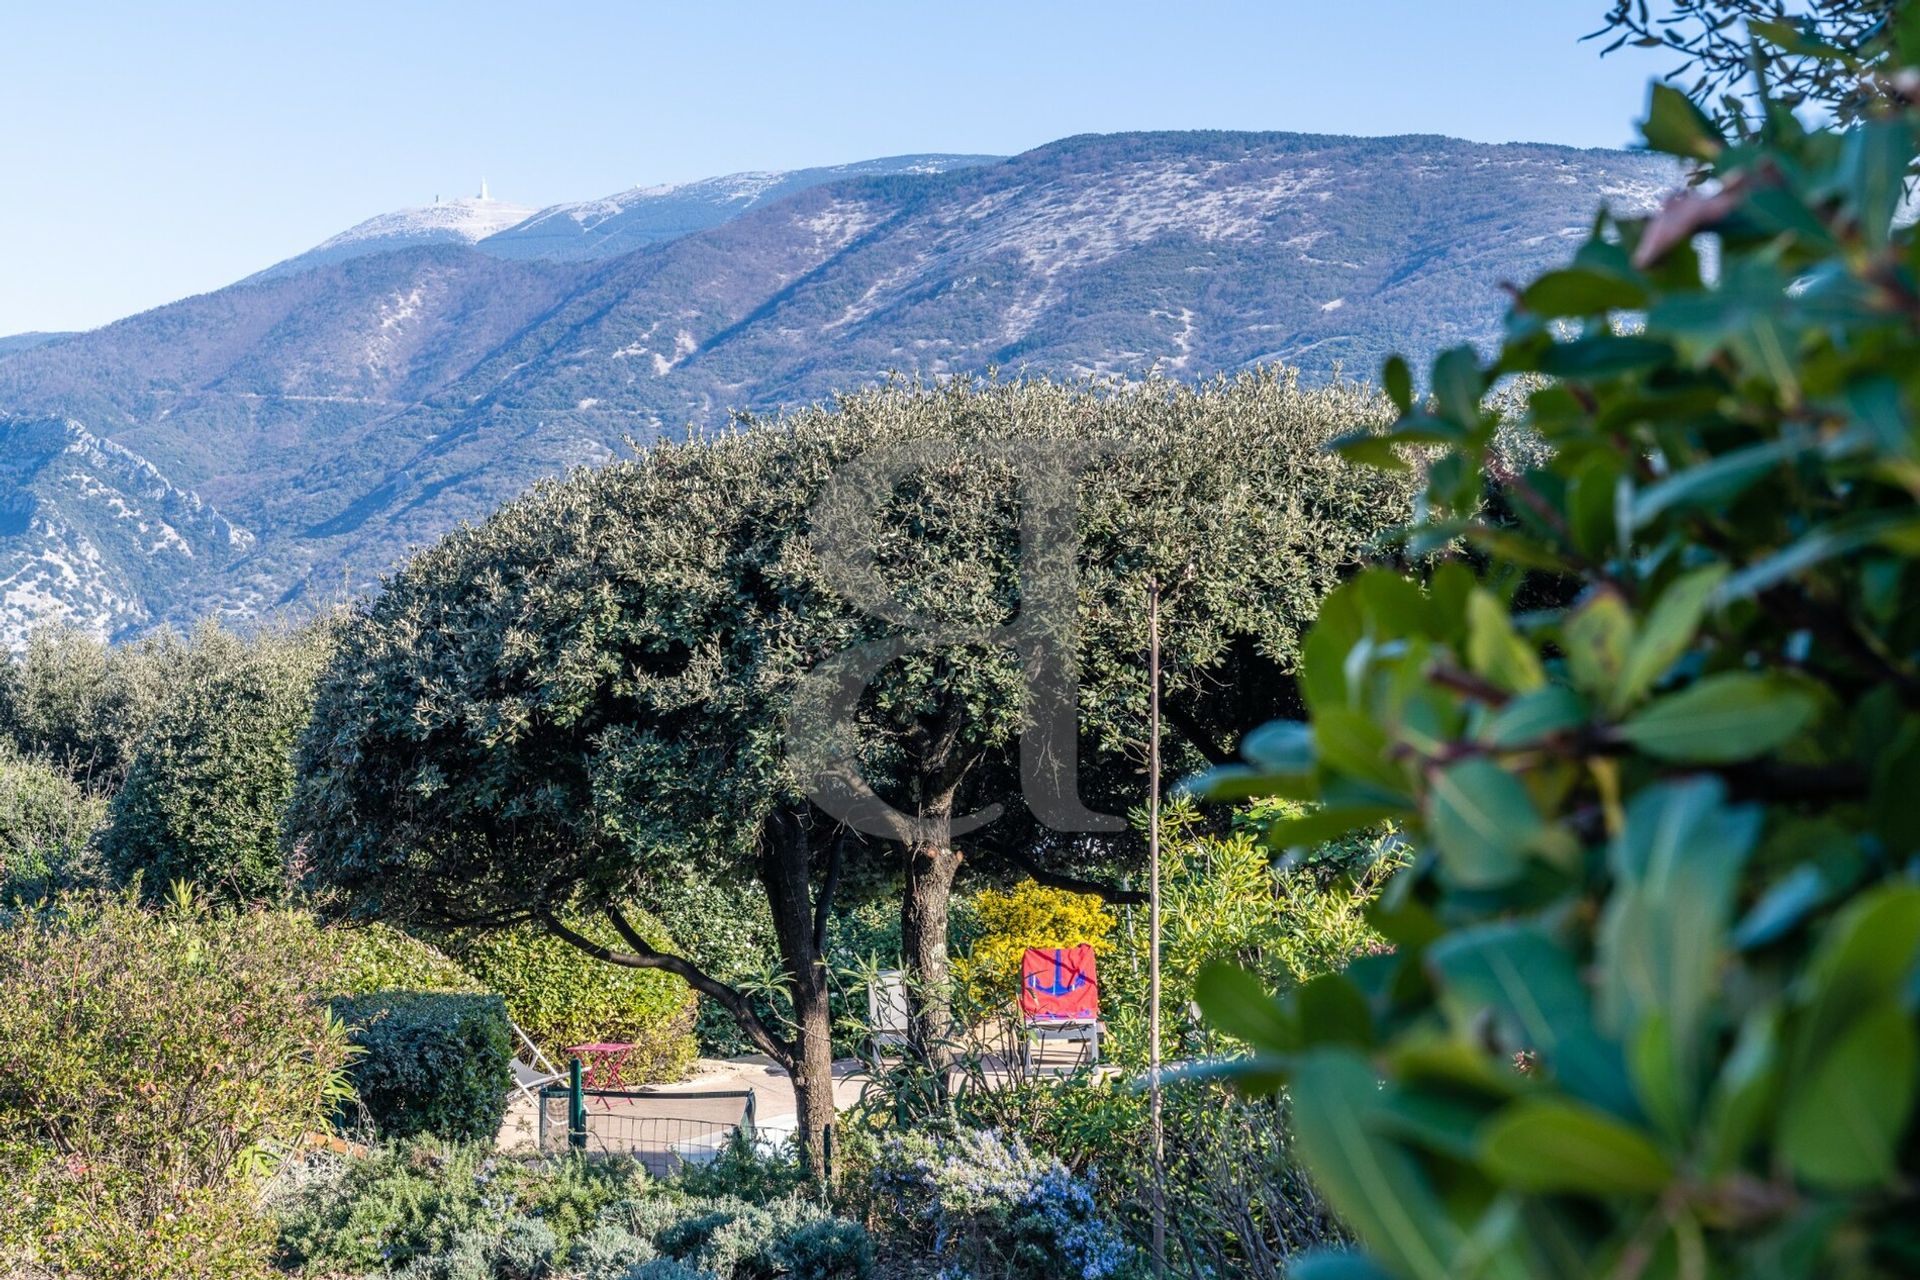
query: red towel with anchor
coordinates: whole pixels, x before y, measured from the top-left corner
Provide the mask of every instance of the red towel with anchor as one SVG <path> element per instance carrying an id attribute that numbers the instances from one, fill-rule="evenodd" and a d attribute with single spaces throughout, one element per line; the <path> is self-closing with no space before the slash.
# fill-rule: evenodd
<path id="1" fill-rule="evenodd" d="M 1028 948 L 1023 955 L 1019 1005 L 1022 1013 L 1028 1020 L 1093 1020 L 1098 1018 L 1098 988 L 1093 947 L 1087 943 L 1066 948 Z"/>

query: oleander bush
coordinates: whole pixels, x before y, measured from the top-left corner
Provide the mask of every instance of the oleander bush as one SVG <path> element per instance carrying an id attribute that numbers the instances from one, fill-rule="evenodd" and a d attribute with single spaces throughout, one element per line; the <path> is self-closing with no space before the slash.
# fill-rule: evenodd
<path id="1" fill-rule="evenodd" d="M 1253 976 L 1223 967 L 1201 975 L 1200 1000 L 1212 1020 L 1255 1050 L 1234 1068 L 1250 1090 L 1288 1089 L 1295 1138 L 1319 1186 L 1365 1248 L 1302 1267 L 1301 1276 L 1910 1276 L 1920 1269 L 1920 1015 L 1920 608 L 1920 236 L 1897 216 L 1920 144 L 1920 5 L 1888 3 L 1871 30 L 1872 60 L 1825 48 L 1792 24 L 1757 24 L 1758 113 L 1730 137 L 1676 90 L 1657 85 L 1643 130 L 1648 146 L 1697 161 L 1700 180 L 1647 219 L 1602 215 L 1569 264 L 1518 289 L 1502 350 L 1489 361 L 1464 348 L 1439 356 L 1423 400 L 1400 362 L 1385 371 L 1399 423 L 1346 442 L 1347 453 L 1391 468 L 1423 454 L 1427 495 L 1405 545 L 1414 574 L 1374 567 L 1329 597 L 1303 649 L 1308 723 L 1276 723 L 1246 739 L 1247 764 L 1206 784 L 1219 796 L 1277 793 L 1318 805 L 1270 829 L 1282 849 L 1391 820 L 1416 852 L 1373 914 L 1394 948 L 1271 1001 Z M 1811 127 L 1766 88 L 1767 57 L 1784 49 L 1825 60 L 1862 93 L 1857 118 Z M 1508 469 L 1488 463 L 1500 424 L 1482 397 L 1511 375 L 1546 375 L 1528 392 L 1523 424 L 1548 447 L 1541 461 Z"/>
<path id="2" fill-rule="evenodd" d="M 309 1133 L 322 1130 L 346 1091 L 347 1035 L 323 1004 L 330 978 L 328 958 L 309 922 L 285 912 L 220 910 L 185 894 L 149 911 L 120 896 L 72 896 L 0 917 L 0 1186 L 0 1272 L 61 1277 L 243 1277 L 261 1273 L 267 1253 L 253 1210 L 260 1181 Z"/>
<path id="3" fill-rule="evenodd" d="M 450 1141 L 492 1141 L 503 1122 L 512 1083 L 513 1040 L 504 1002 L 498 995 L 389 991 L 333 999 L 333 1014 L 352 1029 L 352 1041 L 360 1051 L 348 1068 L 356 1099 L 380 1134 L 391 1139 L 431 1134 Z M 342 1117 L 350 1122 L 359 1108 L 347 1108 Z"/>

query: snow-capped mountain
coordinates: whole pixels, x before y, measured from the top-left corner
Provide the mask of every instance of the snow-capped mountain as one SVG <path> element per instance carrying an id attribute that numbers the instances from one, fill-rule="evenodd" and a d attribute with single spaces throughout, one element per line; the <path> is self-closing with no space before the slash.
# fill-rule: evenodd
<path id="1" fill-rule="evenodd" d="M 33 624 L 61 620 L 105 636 L 137 630 L 156 621 L 148 603 L 202 581 L 205 574 L 251 551 L 255 536 L 224 517 L 194 494 L 177 487 L 148 462 L 124 447 L 93 435 L 75 421 L 58 419 L 0 419 L 0 649 L 20 647 Z"/>
<path id="2" fill-rule="evenodd" d="M 854 163 L 790 171 L 744 172 L 685 183 L 633 188 L 601 199 L 552 206 L 478 244 L 481 251 L 503 257 L 571 260 L 610 257 L 712 227 L 763 205 L 821 184 L 859 177 L 934 174 L 1001 161 L 1002 156 L 925 154 L 881 158 Z"/>
<path id="3" fill-rule="evenodd" d="M 1643 212 L 1682 175 L 1655 155 L 1525 144 L 1486 145 L 1430 136 L 1379 138 L 1207 131 L 1070 138 L 997 163 L 861 174 L 774 194 L 791 175 L 754 175 L 548 212 L 552 251 L 518 260 L 496 253 L 515 236 L 389 249 L 204 294 L 88 333 L 0 354 L 0 412 L 84 426 L 99 461 L 76 469 L 63 453 L 0 439 L 0 494 L 28 494 L 0 508 L 0 644 L 15 642 L 34 616 L 66 612 L 108 635 L 220 612 L 243 618 L 365 587 L 414 547 L 489 511 L 533 482 L 728 415 L 814 400 L 900 372 L 933 378 L 997 368 L 1058 375 L 1214 377 L 1268 362 L 1368 378 L 1394 350 L 1421 366 L 1440 346 L 1494 340 L 1506 302 L 1500 287 L 1564 261 L 1602 203 Z M 672 200 L 723 220 L 616 256 L 549 260 L 616 251 L 622 218 L 664 233 Z M 154 476 L 215 506 L 258 537 L 247 547 L 163 505 Z M 182 556 L 160 523 L 194 551 Z"/>
<path id="4" fill-rule="evenodd" d="M 257 273 L 252 279 L 272 278 L 358 257 L 425 244 L 474 244 L 521 222 L 536 212 L 532 207 L 492 199 L 483 180 L 478 197 L 438 200 L 434 203 L 378 215 L 341 232 L 309 250 Z"/>

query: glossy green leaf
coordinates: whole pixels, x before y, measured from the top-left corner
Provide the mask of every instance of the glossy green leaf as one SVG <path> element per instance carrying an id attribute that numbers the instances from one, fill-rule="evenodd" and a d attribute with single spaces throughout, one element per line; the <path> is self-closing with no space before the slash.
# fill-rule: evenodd
<path id="1" fill-rule="evenodd" d="M 1480 415 L 1480 402 L 1486 386 L 1478 354 L 1471 346 L 1460 346 L 1444 351 L 1436 358 L 1433 368 L 1433 395 L 1440 415 L 1463 425 L 1477 425 Z"/>
<path id="2" fill-rule="evenodd" d="M 1622 738 L 1644 752 L 1659 759 L 1695 763 L 1722 763 L 1748 759 L 1770 752 L 1796 735 L 1812 721 L 1818 706 L 1804 689 L 1781 676 L 1731 672 L 1708 677 L 1678 692 L 1659 699 L 1634 714 L 1618 728 Z"/>
<path id="3" fill-rule="evenodd" d="M 1487 1016 L 1512 1030 L 1524 1047 L 1538 1053 L 1567 1091 L 1584 1101 L 1621 1116 L 1638 1114 L 1618 1045 L 1602 1038 L 1595 1026 L 1587 990 L 1577 973 L 1571 956 L 1535 927 L 1502 923 L 1458 931 L 1433 944 L 1426 953 L 1447 1008 L 1457 1026 L 1476 1027 Z"/>
<path id="4" fill-rule="evenodd" d="M 1515 748 L 1534 744 L 1554 736 L 1575 731 L 1588 723 L 1591 713 L 1587 702 L 1579 694 L 1563 685 L 1548 685 L 1514 698 L 1486 720 L 1478 736 L 1483 743 L 1500 748 Z"/>
<path id="5" fill-rule="evenodd" d="M 1561 639 L 1571 677 L 1578 689 L 1613 705 L 1619 698 L 1618 689 L 1636 633 L 1635 621 L 1619 594 L 1607 588 L 1594 592 L 1574 610 L 1562 627 Z"/>
<path id="6" fill-rule="evenodd" d="M 1750 1149 L 1771 1126 L 1776 1112 L 1781 1064 L 1777 1011 L 1768 1007 L 1750 1016 L 1741 1028 L 1731 1053 L 1726 1057 L 1709 1098 L 1705 1127 L 1707 1142 L 1703 1157 L 1709 1171 L 1722 1174 L 1740 1165 Z"/>
<path id="7" fill-rule="evenodd" d="M 1338 1043 L 1367 1047 L 1373 1043 L 1372 1018 L 1365 998 L 1352 981 L 1342 974 L 1322 974 L 1303 984 L 1294 995 L 1296 1019 L 1302 1046 Z"/>
<path id="8" fill-rule="evenodd" d="M 1402 356 L 1396 354 L 1389 357 L 1384 364 L 1382 378 L 1385 391 L 1402 416 L 1412 412 L 1413 398 L 1411 371 L 1407 362 Z"/>
<path id="9" fill-rule="evenodd" d="M 1659 1022 L 1662 1046 L 1643 1045 L 1642 1066 L 1668 1069 L 1674 1074 L 1657 1079 L 1636 1071 L 1641 1094 L 1655 1113 L 1665 1107 L 1689 1118 L 1704 1083 L 1702 1069 L 1719 990 L 1739 876 L 1759 838 L 1763 813 L 1756 807 L 1729 805 L 1718 779 L 1696 779 L 1644 789 L 1627 807 L 1625 827 L 1609 848 L 1609 863 L 1616 885 L 1600 922 L 1596 959 L 1598 982 L 1597 1019 L 1602 1030 L 1623 1043 L 1635 1044 L 1650 1020 Z"/>
<path id="10" fill-rule="evenodd" d="M 1504 606 L 1495 595 L 1483 589 L 1476 589 L 1469 597 L 1467 611 L 1469 629 L 1468 660 L 1473 670 L 1505 690 L 1523 692 L 1539 687 L 1545 680 L 1543 668 L 1533 647 L 1518 635 Z"/>
<path id="11" fill-rule="evenodd" d="M 1272 1053 L 1288 1053 L 1299 1047 L 1298 1027 L 1253 975 L 1234 965 L 1216 963 L 1205 966 L 1196 977 L 1194 985 L 1195 1001 L 1212 1024 L 1256 1049 Z"/>
<path id="12" fill-rule="evenodd" d="M 1645 305 L 1647 298 L 1644 288 L 1629 280 L 1581 269 L 1565 269 L 1549 272 L 1539 277 L 1522 292 L 1520 302 L 1527 310 L 1545 318 L 1593 315 L 1621 309 L 1637 309 Z"/>
<path id="13" fill-rule="evenodd" d="M 1294 1077 L 1292 1120 L 1294 1138 L 1314 1177 L 1315 1183 L 1341 1217 L 1391 1272 L 1411 1280 L 1455 1280 L 1454 1264 L 1464 1238 L 1418 1164 L 1406 1151 L 1379 1133 L 1380 1091 L 1375 1074 L 1363 1059 L 1346 1050 L 1323 1050 L 1304 1055 Z"/>
<path id="14" fill-rule="evenodd" d="M 1408 781 L 1404 768 L 1389 757 L 1389 739 L 1376 719 L 1364 712 L 1346 708 L 1331 708 L 1317 716 L 1314 723 L 1318 755 L 1327 767 L 1367 781 L 1387 791 L 1403 795 L 1407 793 Z"/>
<path id="15" fill-rule="evenodd" d="M 1704 113 L 1681 91 L 1663 82 L 1652 85 L 1649 116 L 1642 126 L 1642 135 L 1649 149 L 1696 160 L 1712 160 L 1725 147 L 1725 140 Z"/>
<path id="16" fill-rule="evenodd" d="M 1481 1136 L 1480 1164 L 1503 1183 L 1531 1192 L 1595 1195 L 1658 1195 L 1675 1177 L 1671 1163 L 1646 1134 L 1594 1109 L 1547 1099 L 1523 1099 L 1508 1106 L 1486 1125 Z"/>
<path id="17" fill-rule="evenodd" d="M 1856 1016 L 1834 1040 L 1815 1048 L 1809 1069 L 1795 1074 L 1783 1098 L 1778 1139 L 1782 1155 L 1800 1178 L 1819 1188 L 1846 1189 L 1891 1183 L 1896 1177 L 1896 1153 L 1913 1104 L 1920 1053 L 1913 1016 L 1896 1001 L 1886 1000 Z"/>
<path id="18" fill-rule="evenodd" d="M 1617 713 L 1637 703 L 1691 646 L 1710 602 L 1726 575 L 1725 566 L 1713 565 L 1688 573 L 1670 584 L 1661 594 L 1630 644 L 1619 680 L 1613 689 L 1609 708 Z"/>
<path id="19" fill-rule="evenodd" d="M 1430 788 L 1429 821 L 1442 864 L 1455 881 L 1466 887 L 1488 887 L 1508 883 L 1521 873 L 1527 851 L 1542 829 L 1542 820 L 1524 785 L 1499 765 L 1482 757 L 1457 763 L 1433 775 Z"/>

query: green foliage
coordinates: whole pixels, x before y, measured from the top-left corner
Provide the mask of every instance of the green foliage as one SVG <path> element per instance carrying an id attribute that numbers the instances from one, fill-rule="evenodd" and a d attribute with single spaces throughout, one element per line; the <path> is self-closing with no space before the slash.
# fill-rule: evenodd
<path id="1" fill-rule="evenodd" d="M 793 1230 L 774 1245 L 770 1256 L 779 1270 L 797 1280 L 868 1280 L 874 1268 L 874 1248 L 868 1232 L 858 1224 L 844 1219 L 828 1218 L 805 1224 Z"/>
<path id="2" fill-rule="evenodd" d="M 676 1079 L 683 1075 L 695 1056 L 693 994 L 681 978 L 662 971 L 627 968 L 587 961 L 575 947 L 536 925 L 461 935 L 448 945 L 469 972 L 504 998 L 511 1017 L 554 1061 L 565 1064 L 568 1046 L 602 1041 L 629 1042 L 637 1046 L 624 1075 L 634 1083 Z M 604 921 L 577 919 L 570 922 L 585 935 L 616 948 L 623 944 Z M 657 947 L 674 949 L 657 925 L 644 912 L 629 911 L 629 918 Z"/>
<path id="3" fill-rule="evenodd" d="M 325 653 L 325 636 L 317 631 L 245 639 L 207 625 L 179 655 L 168 698 L 154 716 L 114 803 L 101 847 L 111 869 L 125 883 L 139 876 L 151 896 L 183 880 L 236 901 L 275 900 L 283 894 L 286 878 L 281 847 L 281 821 L 294 784 L 292 749 L 310 711 L 313 678 Z"/>
<path id="4" fill-rule="evenodd" d="M 280 1205 L 278 1257 L 282 1265 L 316 1275 L 431 1266 L 434 1260 L 463 1252 L 480 1267 L 482 1280 L 493 1280 L 496 1257 L 510 1224 L 537 1220 L 551 1236 L 550 1256 L 589 1243 L 604 1208 L 638 1191 L 643 1175 L 635 1161 L 591 1161 L 577 1156 L 529 1163 L 493 1154 L 490 1135 L 485 1143 L 461 1145 L 425 1138 L 383 1146 L 361 1159 L 333 1160 Z"/>
<path id="5" fill-rule="evenodd" d="M 169 696 L 183 646 L 176 636 L 166 633 L 112 648 L 77 628 L 51 627 L 32 632 L 24 652 L 0 663 L 0 738 L 8 739 L 19 752 L 40 757 L 91 788 L 105 792 L 117 787 L 130 767 L 145 732 Z"/>
<path id="6" fill-rule="evenodd" d="M 1110 937 L 1118 922 L 1099 896 L 1041 886 L 1029 877 L 1004 890 L 987 888 L 974 895 L 972 904 L 979 931 L 966 955 L 954 963 L 954 979 L 964 986 L 977 1007 L 987 1009 L 1010 1004 L 1019 996 L 1020 964 L 1027 948 L 1071 947 L 1086 942 L 1101 959 L 1111 950 Z"/>
<path id="7" fill-rule="evenodd" d="M 1759 57 L 1776 101 L 1857 119 L 1873 103 L 1872 76 L 1920 59 L 1920 30 L 1905 29 L 1893 20 L 1898 0 L 1823 0 L 1809 4 L 1759 0 L 1613 0 L 1603 27 L 1585 39 L 1612 38 L 1602 51 L 1609 54 L 1630 44 L 1637 49 L 1659 49 L 1679 60 L 1664 78 L 1674 84 L 1673 100 L 1685 96 L 1727 123 L 1743 121 L 1766 99 L 1751 100 L 1741 91 Z"/>
<path id="8" fill-rule="evenodd" d="M 1920 236 L 1894 217 L 1920 134 L 1905 72 L 1861 86 L 1870 97 L 1858 124 L 1809 131 L 1775 100 L 1756 133 L 1731 136 L 1661 87 L 1646 131 L 1650 144 L 1704 159 L 1703 184 L 1646 221 L 1603 218 L 1569 266 L 1522 291 L 1495 361 L 1457 350 L 1436 361 L 1428 405 L 1403 394 L 1398 426 L 1347 447 L 1387 466 L 1401 445 L 1439 445 L 1409 550 L 1441 557 L 1423 587 L 1380 567 L 1330 597 L 1305 647 L 1310 725 L 1275 725 L 1247 739 L 1248 766 L 1214 776 L 1217 793 L 1279 792 L 1320 806 L 1274 830 L 1281 844 L 1391 818 L 1419 852 L 1373 917 L 1395 948 L 1271 1003 L 1247 975 L 1209 969 L 1198 986 L 1208 1016 L 1257 1050 L 1239 1066 L 1251 1086 L 1288 1085 L 1297 1140 L 1322 1190 L 1387 1275 L 1906 1276 L 1917 1258 L 1915 1099 L 1920 1090 L 1920 833 L 1911 796 L 1920 750 Z M 1480 397 L 1507 374 L 1544 374 L 1524 417 L 1552 454 L 1504 476 L 1482 513 L 1483 464 L 1499 426 Z M 1904 58 L 1920 15 L 1904 3 L 1890 9 Z M 1703 271 L 1699 236 L 1717 248 L 1717 269 Z"/>
<path id="9" fill-rule="evenodd" d="M 886 1140 L 873 1172 L 874 1187 L 896 1223 L 915 1235 L 947 1274 L 985 1280 L 1048 1280 L 1065 1272 L 1091 1280 L 1137 1275 L 1141 1257 L 1099 1213 L 1091 1177 L 1075 1175 L 1056 1159 L 1033 1155 L 1020 1138 L 1005 1141 L 990 1131 L 960 1128 L 947 1137 L 912 1131 Z"/>
<path id="10" fill-rule="evenodd" d="M 1211 964 L 1232 963 L 1248 968 L 1270 989 L 1286 989 L 1344 969 L 1355 957 L 1381 951 L 1387 944 L 1366 919 L 1368 909 L 1403 857 L 1392 837 L 1363 832 L 1338 842 L 1315 846 L 1300 856 L 1278 860 L 1259 834 L 1263 825 L 1302 815 L 1296 802 L 1270 802 L 1243 807 L 1225 832 L 1209 832 L 1191 801 L 1178 800 L 1163 810 L 1162 935 L 1163 1055 L 1179 1059 L 1222 1047 L 1181 1014 L 1192 1007 L 1198 975 Z M 1108 995 L 1103 1007 L 1115 1056 L 1133 1066 L 1145 1064 L 1148 1046 L 1148 935 L 1144 911 L 1134 910 L 1103 971 Z"/>
<path id="11" fill-rule="evenodd" d="M 699 1275 L 726 1280 L 770 1280 L 779 1275 L 834 1280 L 868 1280 L 874 1255 L 865 1231 L 809 1199 L 762 1182 L 750 1200 L 716 1190 L 714 1182 L 650 1183 L 634 1160 L 582 1158 L 522 1160 L 497 1155 L 485 1144 L 461 1145 L 420 1139 L 383 1146 L 360 1158 L 322 1157 L 277 1205 L 281 1267 L 309 1275 L 391 1273 L 417 1280 L 626 1280 L 633 1274 L 673 1274 L 670 1268 L 646 1265 L 669 1259 Z"/>
<path id="12" fill-rule="evenodd" d="M 478 993 L 492 990 L 436 947 L 383 924 L 363 925 L 334 925 L 325 932 L 334 963 L 334 993 L 358 997 L 378 992 Z"/>
<path id="13" fill-rule="evenodd" d="M 430 1133 L 450 1141 L 492 1140 L 503 1121 L 512 1078 L 509 1063 L 515 1050 L 505 1006 L 499 996 L 390 991 L 333 1000 L 334 1015 L 353 1028 L 353 1042 L 362 1050 L 349 1067 L 354 1090 L 381 1135 L 398 1138 Z"/>
<path id="14" fill-rule="evenodd" d="M 285 913 L 217 910 L 183 897 L 150 912 L 120 898 L 72 897 L 6 916 L 0 934 L 0 1178 L 0 1251 L 13 1250 L 25 1274 L 88 1276 L 252 1276 L 261 1270 L 262 1244 L 248 1220 L 254 1183 L 304 1133 L 322 1128 L 347 1089 L 342 1071 L 349 1052 L 345 1030 L 319 1002 L 328 985 L 328 957 L 307 922 Z"/>
<path id="15" fill-rule="evenodd" d="M 72 780 L 68 773 L 36 758 L 19 756 L 10 745 L 0 743 L 0 906 L 15 906 L 40 900 L 61 891 L 86 885 L 96 879 L 89 843 L 106 815 L 106 800 Z"/>
<path id="16" fill-rule="evenodd" d="M 1409 510 L 1410 482 L 1353 468 L 1324 450 L 1335 432 L 1385 419 L 1386 403 L 1349 383 L 1308 391 L 1280 374 L 1251 374 L 1196 389 L 1159 381 L 1122 389 L 1029 382 L 883 386 L 734 432 L 651 449 L 641 458 L 551 484 L 419 554 L 344 626 L 306 737 L 292 826 L 310 853 L 310 881 L 352 908 L 426 926 L 511 926 L 572 907 L 590 916 L 686 879 L 737 886 L 775 872 L 786 976 L 815 974 L 807 894 L 791 891 L 836 833 L 811 813 L 785 747 L 797 686 L 822 656 L 866 643 L 891 644 L 913 630 L 851 603 L 811 538 L 811 515 L 838 472 L 874 455 L 909 449 L 920 462 L 877 497 L 883 587 L 959 631 L 990 634 L 1017 612 L 1022 480 L 1014 456 L 1101 458 L 1083 473 L 1076 515 L 1084 794 L 1089 803 L 1123 810 L 1138 786 L 1131 750 L 1142 734 L 1145 578 L 1185 583 L 1168 601 L 1167 691 L 1220 738 L 1250 704 L 1219 693 L 1233 676 L 1259 687 L 1252 705 L 1279 705 L 1312 608 L 1385 525 Z M 998 644 L 906 653 L 872 682 L 848 754 L 881 794 L 937 823 L 1018 788 L 1018 736 L 1028 720 L 1022 656 Z M 925 892 L 928 941 L 908 958 L 939 969 L 946 886 Z M 920 794 L 932 742 L 952 742 L 951 787 Z M 849 860 L 898 867 L 877 841 L 850 844 Z M 909 863 L 954 867 L 953 850 Z M 826 1020 L 811 1001 L 812 1038 Z M 944 992 L 944 971 L 920 989 Z"/>

